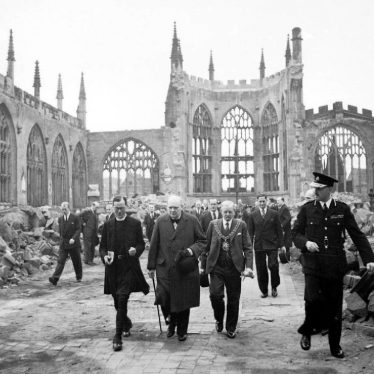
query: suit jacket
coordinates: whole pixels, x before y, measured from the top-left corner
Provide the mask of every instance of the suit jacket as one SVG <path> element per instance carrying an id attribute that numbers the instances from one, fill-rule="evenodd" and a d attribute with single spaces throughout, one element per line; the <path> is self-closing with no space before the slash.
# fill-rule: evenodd
<path id="1" fill-rule="evenodd" d="M 80 240 L 79 238 L 81 230 L 81 223 L 79 217 L 72 213 L 71 212 L 67 221 L 64 220 L 64 215 L 60 216 L 58 219 L 60 239 L 60 249 L 67 249 L 80 248 Z M 70 239 L 74 239 L 74 244 L 69 244 Z"/>
<path id="2" fill-rule="evenodd" d="M 191 214 L 197 217 L 197 218 L 200 222 L 200 219 L 202 216 L 206 211 L 202 208 L 200 208 L 199 213 L 196 209 L 196 208 L 192 210 Z"/>
<path id="3" fill-rule="evenodd" d="M 283 234 L 278 212 L 268 208 L 266 214 L 264 218 L 262 216 L 259 209 L 257 209 L 247 217 L 247 226 L 255 251 L 264 250 L 276 250 L 284 245 Z"/>
<path id="4" fill-rule="evenodd" d="M 245 268 L 245 266 L 252 269 L 253 263 L 253 251 L 248 232 L 245 222 L 239 219 L 233 219 L 230 229 L 230 233 L 232 232 L 239 222 L 239 226 L 235 235 L 230 243 L 231 258 L 237 270 L 241 273 Z M 201 258 L 201 266 L 208 274 L 213 271 L 219 257 L 222 241 L 215 228 L 215 223 L 217 223 L 219 230 L 223 232 L 223 219 L 218 219 L 210 222 L 207 232 L 207 244 Z"/>
<path id="5" fill-rule="evenodd" d="M 104 257 L 108 251 L 113 251 L 115 255 L 112 265 L 105 265 L 104 294 L 115 294 L 117 289 L 117 279 L 124 274 L 117 273 L 119 268 L 123 272 L 131 271 L 131 287 L 130 292 L 139 292 L 148 293 L 149 287 L 145 279 L 141 269 L 139 259 L 145 248 L 145 244 L 143 238 L 142 230 L 140 221 L 132 217 L 127 215 L 125 219 L 125 230 L 126 234 L 125 241 L 121 243 L 115 243 L 115 218 L 110 219 L 104 223 L 100 245 L 100 256 L 104 264 Z M 136 250 L 136 255 L 131 257 L 128 253 L 129 248 L 133 246 Z"/>
<path id="6" fill-rule="evenodd" d="M 82 224 L 83 230 L 82 228 L 83 238 L 85 239 L 92 240 L 96 240 L 97 236 L 98 222 L 97 216 L 90 208 L 83 211 L 82 212 L 80 216 Z"/>
<path id="7" fill-rule="evenodd" d="M 287 248 L 289 248 L 292 246 L 291 227 L 291 216 L 289 208 L 284 204 L 283 204 L 281 208 L 278 211 L 278 213 L 283 231 L 284 237 L 284 243 Z"/>
<path id="8" fill-rule="evenodd" d="M 168 214 L 160 216 L 156 222 L 150 244 L 147 269 L 156 269 L 157 279 L 165 280 L 169 282 L 170 286 L 170 307 L 172 312 L 177 312 L 185 310 L 192 307 L 199 306 L 200 298 L 199 270 L 197 261 L 205 247 L 206 243 L 206 238 L 196 217 L 185 212 L 182 212 L 181 218 L 175 230 Z M 176 258 L 179 252 L 189 248 L 191 249 L 196 260 L 196 268 L 187 274 L 182 274 L 176 267 Z M 159 299 L 163 299 L 166 295 L 158 295 Z"/>
<path id="9" fill-rule="evenodd" d="M 156 221 L 159 216 L 159 215 L 154 212 L 153 215 L 153 219 L 150 214 L 151 213 L 147 213 L 144 218 L 144 220 L 143 222 L 146 229 L 146 238 L 147 236 L 148 240 L 151 240 L 151 238 L 155 224 Z"/>
<path id="10" fill-rule="evenodd" d="M 206 233 L 210 222 L 213 220 L 212 213 L 209 209 L 207 212 L 206 210 L 200 218 L 200 221 L 203 231 Z M 218 219 L 222 218 L 222 215 L 220 211 L 218 209 Z"/>

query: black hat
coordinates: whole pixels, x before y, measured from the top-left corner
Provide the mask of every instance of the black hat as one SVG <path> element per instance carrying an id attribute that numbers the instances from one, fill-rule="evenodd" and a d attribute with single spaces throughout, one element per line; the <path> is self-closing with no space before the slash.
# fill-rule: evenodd
<path id="1" fill-rule="evenodd" d="M 314 177 L 314 181 L 309 185 L 314 188 L 332 187 L 334 184 L 338 182 L 338 180 L 327 175 L 322 174 L 317 172 L 313 172 Z"/>
<path id="2" fill-rule="evenodd" d="M 195 257 L 196 256 L 189 256 L 185 257 L 183 254 L 183 251 L 179 251 L 175 259 L 176 263 L 176 267 L 179 272 L 185 275 L 186 275 L 198 268 L 198 262 Z"/>

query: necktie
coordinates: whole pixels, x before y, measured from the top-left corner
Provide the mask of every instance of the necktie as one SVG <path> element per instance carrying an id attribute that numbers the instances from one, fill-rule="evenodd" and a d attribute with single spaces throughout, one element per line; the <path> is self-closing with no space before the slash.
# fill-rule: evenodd
<path id="1" fill-rule="evenodd" d="M 226 222 L 225 227 L 226 232 L 230 231 L 229 230 L 229 222 Z"/>
<path id="2" fill-rule="evenodd" d="M 265 216 L 265 210 L 263 209 L 261 209 L 261 214 L 264 219 Z"/>
<path id="3" fill-rule="evenodd" d="M 323 205 L 323 209 L 324 213 L 327 213 L 328 209 L 327 205 L 325 202 Z"/>
<path id="4" fill-rule="evenodd" d="M 67 215 L 64 215 L 64 219 L 66 223 L 67 220 Z"/>

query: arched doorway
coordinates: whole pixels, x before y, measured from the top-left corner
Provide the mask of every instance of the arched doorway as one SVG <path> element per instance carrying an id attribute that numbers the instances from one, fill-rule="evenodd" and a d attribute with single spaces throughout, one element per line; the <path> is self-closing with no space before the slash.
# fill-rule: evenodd
<path id="1" fill-rule="evenodd" d="M 59 205 L 65 201 L 69 201 L 69 194 L 68 165 L 67 154 L 64 142 L 60 133 L 55 142 L 53 147 L 52 160 L 52 205 Z"/>
<path id="2" fill-rule="evenodd" d="M 83 148 L 81 143 L 79 142 L 76 147 L 73 155 L 72 174 L 72 183 L 73 205 L 74 208 L 84 208 L 87 204 L 87 185 L 86 166 L 86 162 Z"/>
<path id="3" fill-rule="evenodd" d="M 36 123 L 30 132 L 27 150 L 27 201 L 30 206 L 38 206 L 45 205 L 48 203 L 47 184 L 47 160 L 45 146 L 43 136 L 40 128 Z"/>
<path id="4" fill-rule="evenodd" d="M 154 151 L 141 141 L 133 138 L 128 138 L 114 146 L 107 154 L 103 163 L 103 196 L 104 200 L 108 200 L 118 193 L 130 197 L 136 194 L 143 195 L 155 193 L 159 191 L 159 161 Z"/>

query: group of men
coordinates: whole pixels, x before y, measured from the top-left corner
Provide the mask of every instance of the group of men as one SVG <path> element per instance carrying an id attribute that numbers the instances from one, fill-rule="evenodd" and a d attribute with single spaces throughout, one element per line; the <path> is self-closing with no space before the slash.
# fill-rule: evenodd
<path id="1" fill-rule="evenodd" d="M 227 338 L 235 339 L 241 291 L 241 277 L 254 277 L 253 266 L 253 255 L 256 263 L 258 284 L 263 298 L 268 297 L 269 277 L 268 268 L 270 272 L 271 296 L 277 297 L 280 282 L 278 252 L 287 253 L 292 240 L 302 253 L 301 260 L 305 277 L 305 321 L 298 330 L 302 337 L 300 343 L 302 349 L 307 350 L 311 348 L 311 336 L 327 328 L 331 354 L 339 359 L 345 356 L 340 344 L 342 316 L 343 277 L 347 264 L 343 247 L 346 230 L 357 247 L 369 272 L 374 272 L 374 255 L 366 236 L 360 231 L 348 205 L 330 198 L 335 180 L 326 175 L 314 173 L 315 178 L 311 185 L 315 190 L 315 198 L 302 206 L 292 229 L 292 239 L 290 231 L 291 217 L 281 197 L 278 201 L 278 211 L 268 208 L 266 195 L 258 195 L 256 209 L 237 218 L 234 204 L 230 201 L 223 201 L 219 212 L 216 201 L 210 201 L 210 209 L 199 215 L 198 206 L 193 214 L 183 211 L 181 197 L 170 196 L 168 200 L 168 213 L 157 216 L 152 208 L 149 215 L 151 229 L 146 232 L 150 242 L 147 266 L 149 277 L 158 281 L 155 291 L 155 304 L 160 305 L 167 327 L 167 337 L 171 338 L 176 332 L 179 341 L 186 341 L 188 331 L 190 308 L 200 306 L 200 278 L 209 273 L 209 293 L 217 332 L 222 332 L 225 324 Z M 104 223 L 100 245 L 100 254 L 105 267 L 104 293 L 112 295 L 116 312 L 116 330 L 113 340 L 113 348 L 116 352 L 122 349 L 122 337 L 129 337 L 132 323 L 127 314 L 127 306 L 130 294 L 134 292 L 149 293 L 149 287 L 141 269 L 139 259 L 145 247 L 140 221 L 126 214 L 126 199 L 118 195 L 113 201 L 113 216 Z M 76 219 L 67 213 L 68 208 L 62 206 L 64 215 L 60 219 L 61 248 L 59 262 L 52 280 L 57 280 L 62 271 L 61 264 L 70 252 L 78 280 L 82 278 L 71 251 L 77 241 Z M 225 288 L 227 296 L 226 307 L 224 300 Z"/>

